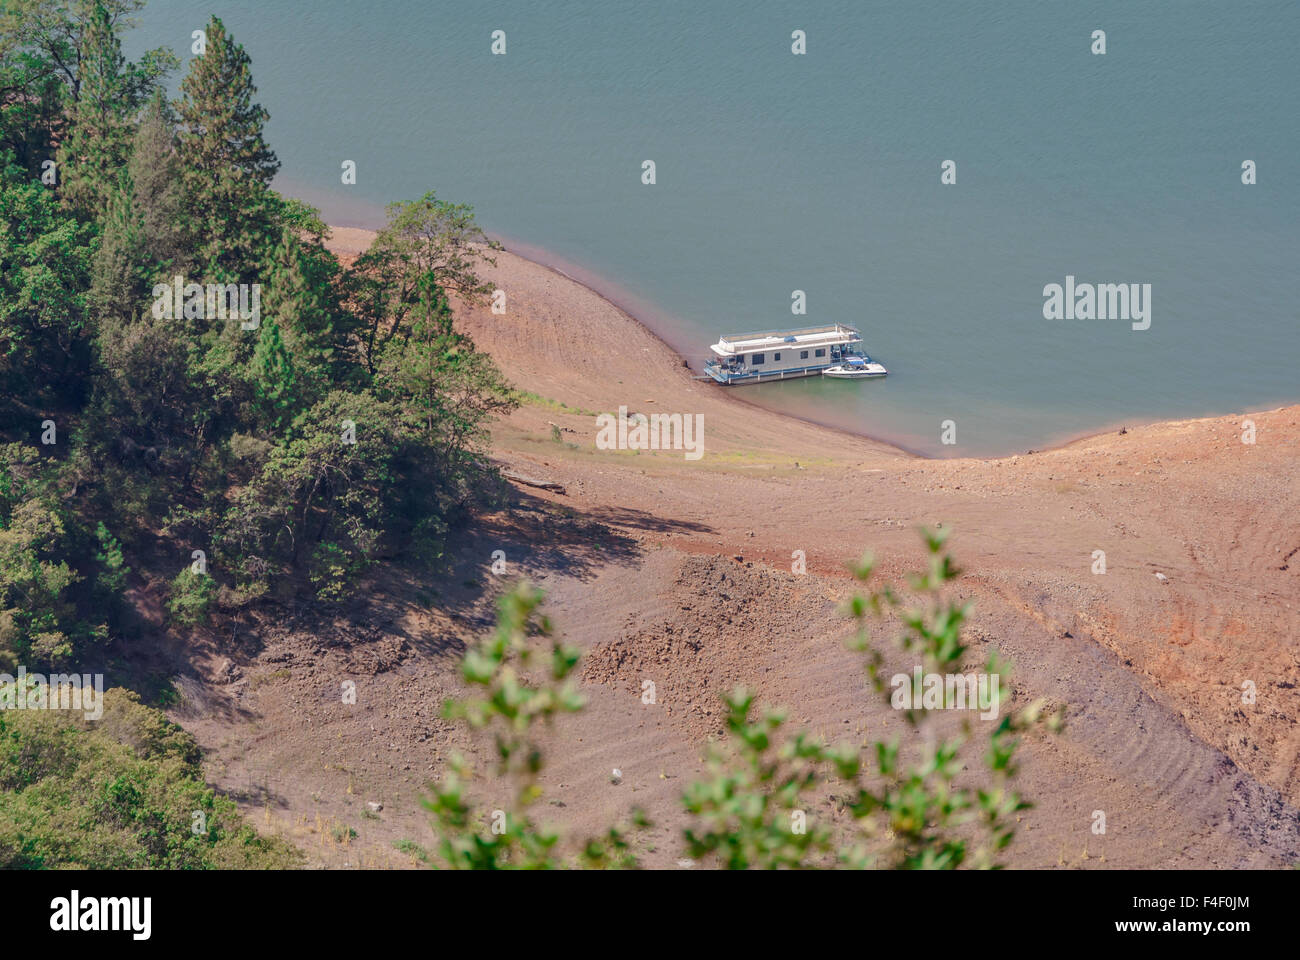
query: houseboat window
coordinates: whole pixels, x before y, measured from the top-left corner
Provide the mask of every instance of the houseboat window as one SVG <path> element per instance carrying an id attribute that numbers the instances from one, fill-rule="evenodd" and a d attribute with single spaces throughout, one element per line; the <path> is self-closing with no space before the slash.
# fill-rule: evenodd
<path id="1" fill-rule="evenodd" d="M 815 357 L 825 357 L 825 348 L 818 348 L 815 352 Z"/>
<path id="2" fill-rule="evenodd" d="M 808 351 L 805 350 L 800 352 L 800 359 L 807 359 L 808 357 Z"/>
<path id="3" fill-rule="evenodd" d="M 755 365 L 763 364 L 765 361 L 765 354 L 758 353 L 752 356 L 752 360 L 751 362 Z"/>
<path id="4" fill-rule="evenodd" d="M 781 353 L 776 352 L 773 357 L 774 362 L 779 362 L 781 359 Z"/>

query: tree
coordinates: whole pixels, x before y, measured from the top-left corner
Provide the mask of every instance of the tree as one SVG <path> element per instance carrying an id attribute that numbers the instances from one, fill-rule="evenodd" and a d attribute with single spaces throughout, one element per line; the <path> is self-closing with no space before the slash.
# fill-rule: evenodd
<path id="1" fill-rule="evenodd" d="M 263 409 L 263 417 L 273 429 L 278 431 L 288 424 L 302 405 L 298 372 L 281 336 L 279 322 L 269 319 L 261 325 L 259 341 L 253 355 L 255 396 Z"/>
<path id="2" fill-rule="evenodd" d="M 323 246 L 322 238 L 304 229 L 285 228 L 273 257 L 263 300 L 263 313 L 273 320 L 265 321 L 251 377 L 260 400 L 273 395 L 278 408 L 291 413 L 272 415 L 273 427 L 281 428 L 298 412 L 320 399 L 333 386 L 362 383 L 368 378 L 360 377 L 348 345 L 353 326 L 339 301 L 337 285 L 341 269 L 333 255 Z M 288 368 L 293 367 L 292 401 L 289 396 Z M 273 363 L 268 358 L 279 355 Z"/>
<path id="3" fill-rule="evenodd" d="M 280 573 L 306 574 L 321 597 L 340 597 L 385 543 L 427 560 L 440 553 L 445 532 L 492 475 L 485 453 L 488 421 L 514 403 L 496 366 L 454 329 L 444 288 L 475 299 L 488 289 L 472 272 L 490 246 L 467 207 L 442 203 L 431 193 L 413 204 L 399 204 L 367 270 L 347 275 L 323 244 L 328 230 L 316 210 L 269 188 L 279 164 L 263 137 L 267 114 L 257 103 L 248 57 L 216 17 L 208 23 L 205 54 L 193 60 L 174 113 L 156 82 L 168 59 L 162 54 L 126 63 L 118 38 L 140 0 L 0 0 L 0 135 L 27 151 L 23 163 L 0 163 L 0 405 L 6 421 L 34 425 L 51 415 L 59 422 L 59 445 L 48 458 L 60 491 L 21 509 L 66 526 L 66 537 L 13 544 L 16 556 L 43 556 L 52 577 L 66 556 L 71 594 L 121 594 L 129 554 L 164 515 L 163 530 L 204 537 L 223 558 L 215 581 L 203 585 L 218 606 L 229 598 L 230 572 L 241 598 L 255 597 Z M 188 301 L 180 316 L 154 316 L 154 288 L 180 275 L 188 284 L 249 284 L 260 297 L 260 325 L 217 315 L 215 290 Z M 31 176 L 41 148 L 61 143 L 65 179 L 55 192 Z M 374 327 L 350 308 L 361 301 L 379 305 Z M 356 423 L 356 445 L 339 440 L 344 420 Z M 43 123 L 37 132 L 15 131 L 9 121 Z"/>
<path id="4" fill-rule="evenodd" d="M 90 76 L 106 64 L 104 38 L 134 24 L 129 15 L 143 7 L 143 0 L 8 0 L 0 9 L 0 150 L 8 147 L 21 165 L 33 174 L 39 173 L 42 160 L 53 159 L 50 145 L 66 140 L 68 122 L 75 118 L 84 87 L 97 88 Z M 161 48 L 146 52 L 137 63 L 120 63 L 117 90 L 121 100 L 113 105 L 98 94 L 101 106 L 132 117 L 161 79 L 178 64 L 171 52 Z"/>
<path id="5" fill-rule="evenodd" d="M 98 426 L 89 441 L 106 455 L 127 462 L 136 451 L 154 449 L 156 454 L 165 455 L 174 448 L 187 448 L 200 439 L 212 414 L 208 400 L 200 386 L 191 380 L 187 364 L 187 350 L 180 331 L 169 321 L 155 319 L 147 310 L 130 319 L 107 318 L 101 323 L 96 343 L 99 370 L 87 419 Z"/>
<path id="6" fill-rule="evenodd" d="M 107 15 L 107 22 L 113 33 L 135 24 L 129 15 L 143 8 L 145 0 L 10 0 L 5 9 L 4 29 L 47 65 L 64 85 L 69 103 L 79 101 L 85 78 L 86 33 L 93 31 L 96 8 L 101 6 Z M 158 48 L 147 52 L 129 72 L 129 81 L 122 93 L 134 104 L 142 104 L 161 76 L 174 67 L 176 57 L 164 48 Z"/>
<path id="7" fill-rule="evenodd" d="M 170 283 L 173 273 L 185 274 L 190 255 L 171 114 L 166 100 L 159 91 L 151 102 L 134 134 L 128 164 L 118 172 L 116 186 L 108 197 L 101 223 L 101 241 L 95 256 L 91 294 L 92 309 L 97 317 L 113 316 L 123 319 L 135 316 L 155 279 Z"/>
<path id="8" fill-rule="evenodd" d="M 86 327 L 86 292 L 89 280 L 93 227 L 80 223 L 59 208 L 52 194 L 9 160 L 0 157 L 0 373 L 6 385 L 4 400 L 14 406 L 25 400 L 81 399 L 89 361 L 89 336 Z"/>
<path id="9" fill-rule="evenodd" d="M 161 91 L 157 91 L 146 109 L 136 130 L 127 171 L 131 186 L 133 207 L 141 230 L 140 250 L 153 271 L 146 281 L 161 277 L 170 278 L 170 272 L 186 272 L 192 240 L 186 229 L 185 200 L 181 185 L 181 166 L 176 143 L 175 119 L 170 106 Z"/>
<path id="10" fill-rule="evenodd" d="M 491 293 L 492 287 L 475 273 L 480 263 L 496 265 L 489 253 L 501 245 L 489 239 L 475 223 L 471 206 L 447 204 L 430 191 L 415 203 L 391 203 L 387 209 L 388 222 L 365 253 L 356 260 L 346 277 L 349 300 L 363 327 L 363 358 L 369 370 L 375 371 L 380 353 L 390 341 L 406 339 L 410 314 L 421 300 L 425 278 L 430 276 L 441 289 L 456 294 L 468 302 L 480 302 Z"/>
<path id="11" fill-rule="evenodd" d="M 429 484 L 418 480 L 419 465 L 428 461 L 428 452 L 403 422 L 399 407 L 368 394 L 332 391 L 293 421 L 286 437 L 274 448 L 225 516 L 217 540 L 225 568 L 238 570 L 241 581 L 254 582 L 268 573 L 287 572 L 304 564 L 322 599 L 338 599 L 355 576 L 371 562 L 385 534 L 396 530 L 408 504 Z"/>
<path id="12" fill-rule="evenodd" d="M 376 377 L 381 395 L 399 400 L 435 450 L 438 461 L 436 474 L 451 506 L 467 503 L 472 491 L 481 488 L 485 465 L 489 423 L 496 417 L 511 412 L 518 404 L 507 382 L 490 357 L 476 350 L 471 339 L 455 330 L 449 302 L 430 271 L 420 280 L 404 338 L 387 341 L 380 359 Z"/>
<path id="13" fill-rule="evenodd" d="M 103 692 L 103 717 L 90 721 L 77 712 L 48 710 L 0 710 L 0 869 L 273 869 L 297 865 L 302 856 L 281 838 L 262 837 L 242 818 L 234 801 L 217 793 L 204 782 L 200 750 L 192 737 L 130 691 L 114 687 Z"/>
<path id="14" fill-rule="evenodd" d="M 216 586 L 214 579 L 206 573 L 195 572 L 192 568 L 186 567 L 170 582 L 167 608 L 173 623 L 182 626 L 193 626 L 207 622 Z"/>
<path id="15" fill-rule="evenodd" d="M 62 665 L 84 650 L 85 643 L 106 637 L 106 626 L 89 624 L 80 614 L 79 603 L 83 597 L 84 579 L 64 558 L 75 554 L 72 539 L 61 511 L 46 499 L 30 498 L 13 505 L 0 522 L 0 661 L 11 668 L 19 663 Z"/>
<path id="16" fill-rule="evenodd" d="M 56 67 L 46 58 L 28 48 L 23 42 L 18 10 L 4 7 L 0 11 L 0 154 L 10 153 L 29 176 L 40 177 L 42 162 L 54 159 L 52 145 L 56 132 L 63 124 L 63 89 Z"/>
<path id="17" fill-rule="evenodd" d="M 185 190 L 198 247 L 199 267 L 208 281 L 235 282 L 253 275 L 280 237 L 274 219 L 279 206 L 269 186 L 280 164 L 262 136 L 269 113 L 253 100 L 257 90 L 252 81 L 249 59 L 243 48 L 228 35 L 221 20 L 214 16 L 206 27 L 206 53 L 194 58 L 182 85 L 183 97 L 179 105 L 179 145 Z"/>
<path id="18" fill-rule="evenodd" d="M 100 319 L 109 316 L 125 317 L 133 314 L 142 293 L 142 274 L 146 266 L 141 250 L 144 240 L 143 229 L 136 211 L 133 185 L 128 171 L 118 171 L 115 187 L 106 199 L 101 221 L 100 242 L 92 260 L 91 285 L 88 297 L 88 308 L 93 318 Z"/>
<path id="19" fill-rule="evenodd" d="M 97 218 L 103 211 L 116 184 L 117 172 L 125 163 L 130 144 L 133 105 L 127 96 L 128 79 L 124 72 L 125 61 L 107 9 L 102 3 L 96 3 L 90 13 L 78 53 L 80 62 L 78 74 L 79 94 L 70 108 L 71 120 L 68 132 L 58 151 L 62 195 L 69 204 L 88 218 Z"/>

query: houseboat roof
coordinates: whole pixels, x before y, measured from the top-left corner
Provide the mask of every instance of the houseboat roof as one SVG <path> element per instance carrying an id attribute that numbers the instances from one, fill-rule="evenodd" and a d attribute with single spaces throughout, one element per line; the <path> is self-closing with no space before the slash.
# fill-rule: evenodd
<path id="1" fill-rule="evenodd" d="M 845 324 L 836 323 L 816 327 L 762 331 L 721 337 L 717 343 L 711 346 L 712 351 L 719 356 L 731 356 L 743 353 L 773 349 L 779 349 L 784 346 L 821 346 L 861 340 L 858 330 Z"/>

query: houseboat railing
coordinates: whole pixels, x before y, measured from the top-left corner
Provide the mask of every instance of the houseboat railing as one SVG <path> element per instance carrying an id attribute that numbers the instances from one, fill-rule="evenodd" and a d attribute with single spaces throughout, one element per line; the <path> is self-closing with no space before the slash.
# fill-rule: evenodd
<path id="1" fill-rule="evenodd" d="M 819 333 L 844 332 L 860 337 L 860 331 L 856 328 L 847 324 L 835 323 L 803 328 L 777 328 L 766 330 L 755 331 L 720 337 L 719 342 L 731 343 L 780 335 L 805 335 Z"/>

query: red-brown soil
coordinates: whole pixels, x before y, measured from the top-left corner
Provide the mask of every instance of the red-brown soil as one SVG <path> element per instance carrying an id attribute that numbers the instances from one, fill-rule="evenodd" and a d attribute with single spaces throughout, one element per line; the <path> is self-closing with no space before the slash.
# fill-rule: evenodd
<path id="1" fill-rule="evenodd" d="M 548 817 L 574 837 L 598 831 L 639 805 L 655 822 L 636 842 L 646 865 L 672 868 L 680 858 L 681 794 L 722 723 L 718 693 L 742 681 L 816 733 L 865 740 L 903 730 L 900 721 L 867 686 L 861 657 L 842 645 L 852 627 L 838 606 L 857 586 L 845 566 L 870 548 L 885 579 L 897 578 L 923 561 L 918 525 L 951 527 L 949 545 L 966 571 L 958 589 L 976 605 L 968 635 L 975 664 L 993 647 L 1013 661 L 1017 704 L 1038 696 L 1069 705 L 1065 732 L 1026 738 L 1018 788 L 1033 801 L 1007 859 L 1015 867 L 1275 867 L 1300 862 L 1300 521 L 1300 407 L 1138 427 L 1078 441 L 1060 449 L 997 460 L 923 460 L 887 446 L 763 411 L 724 388 L 692 379 L 679 358 L 611 302 L 551 270 L 504 252 L 486 274 L 509 295 L 506 315 L 460 305 L 457 320 L 522 389 L 538 395 L 495 429 L 493 455 L 502 465 L 563 484 L 564 494 L 515 485 L 513 508 L 485 517 L 457 541 L 454 572 L 431 583 L 399 568 L 386 568 L 342 615 L 323 622 L 311 609 L 271 616 L 239 637 L 185 637 L 175 648 L 202 651 L 172 663 L 185 700 L 172 711 L 207 750 L 210 780 L 240 796 L 258 824 L 294 838 L 317 866 L 403 866 L 416 862 L 393 844 L 433 840 L 421 792 L 455 749 L 476 757 L 472 740 L 438 716 L 441 701 L 460 692 L 457 655 L 491 625 L 493 599 L 518 575 L 540 583 L 555 627 L 587 654 L 579 669 L 588 707 L 555 729 L 545 779 Z M 596 450 L 595 412 L 703 413 L 706 455 Z M 344 254 L 364 246 L 365 232 L 338 230 L 335 243 Z M 507 576 L 491 575 L 491 553 L 506 553 Z M 1241 422 L 1254 420 L 1258 442 L 1241 443 Z M 356 682 L 357 704 L 341 702 L 346 679 Z M 1106 814 L 1105 836 L 1090 831 L 1097 809 Z M 1106 574 L 1092 573 L 1095 550 L 1105 550 Z M 806 555 L 807 574 L 792 573 L 793 552 Z M 643 681 L 655 683 L 656 704 L 642 703 Z M 1246 680 L 1258 689 L 1255 704 L 1242 703 Z M 886 664 L 911 668 L 892 652 Z"/>

